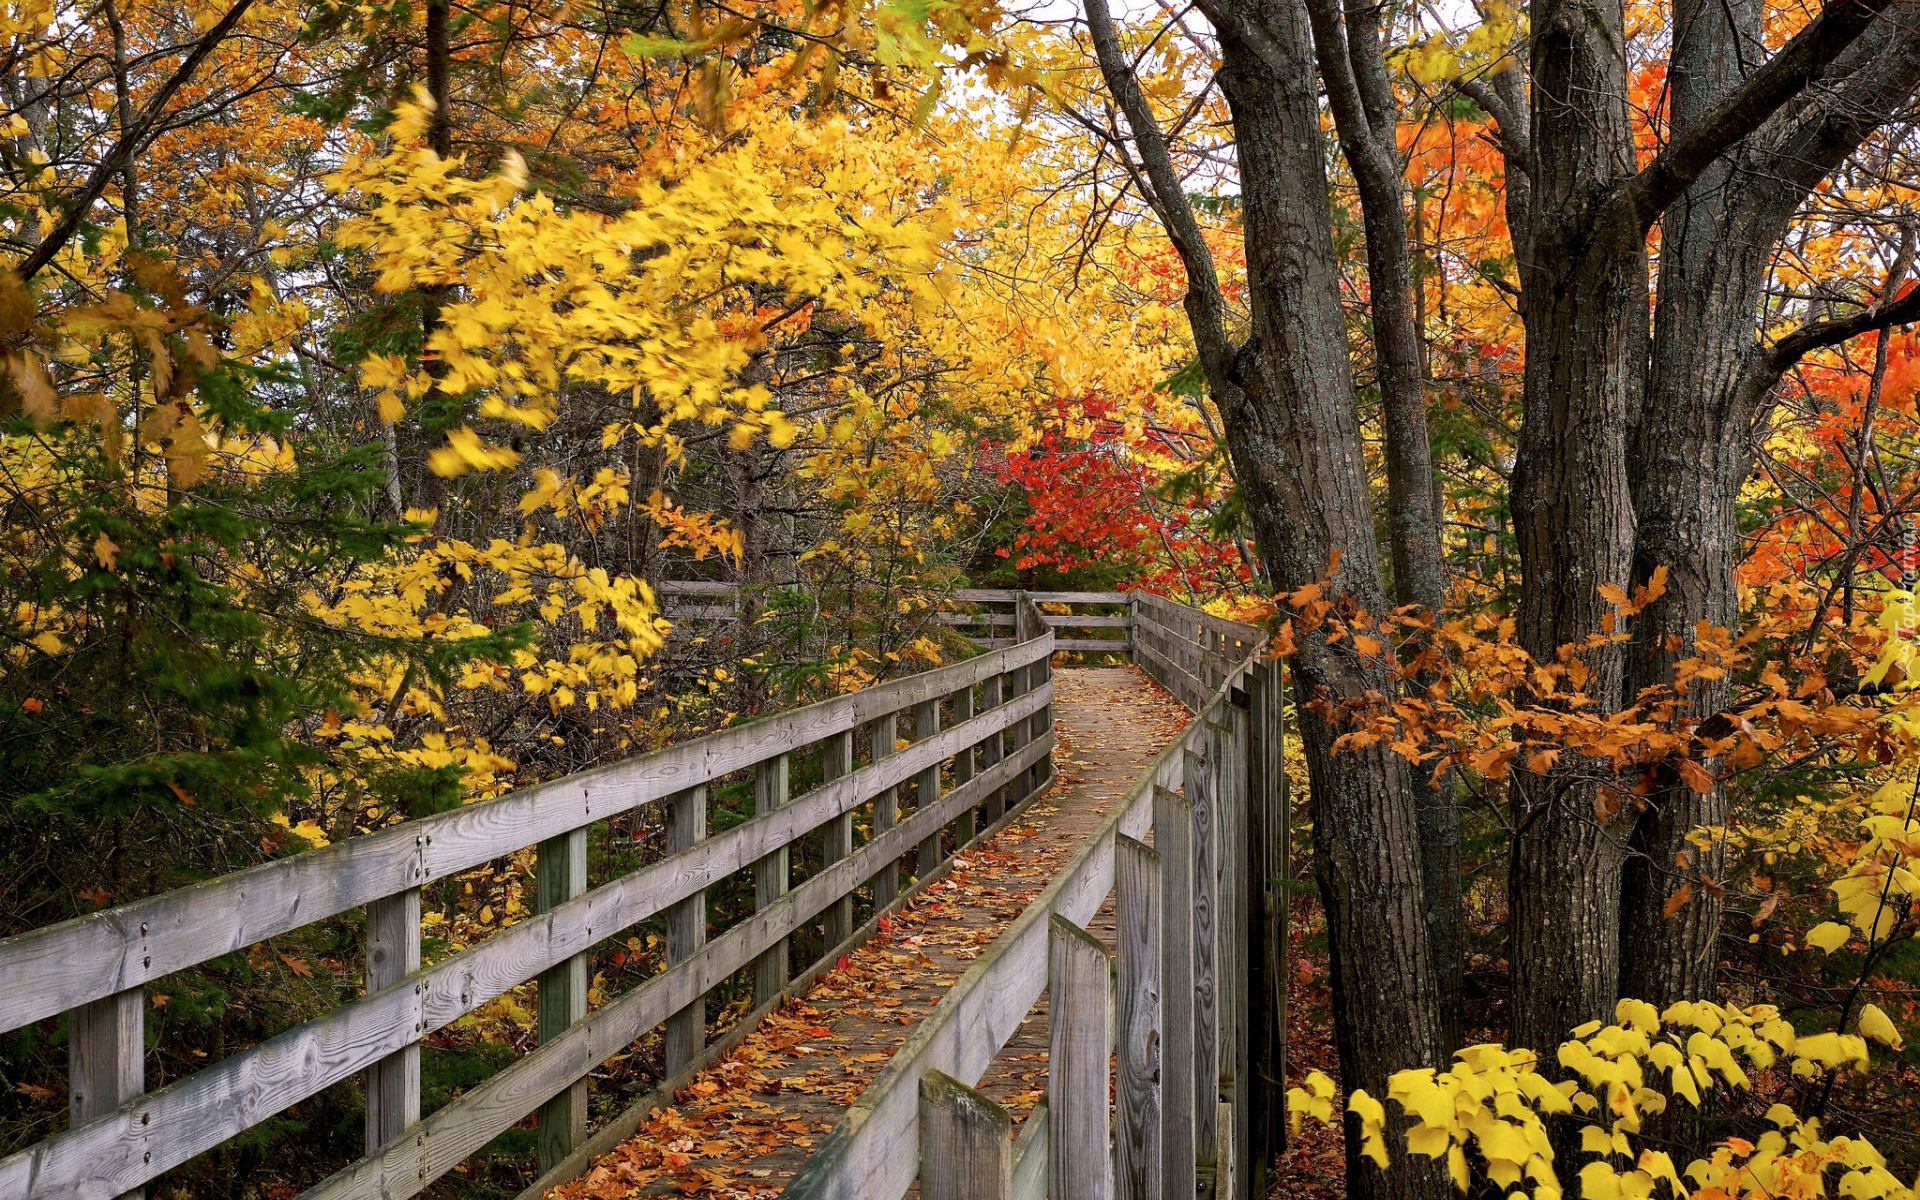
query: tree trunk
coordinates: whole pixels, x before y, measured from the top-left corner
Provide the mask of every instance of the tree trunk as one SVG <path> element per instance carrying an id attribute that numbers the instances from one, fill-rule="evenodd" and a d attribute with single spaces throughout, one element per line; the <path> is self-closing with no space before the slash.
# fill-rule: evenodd
<path id="1" fill-rule="evenodd" d="M 1426 422 L 1424 355 L 1416 309 L 1402 167 L 1397 148 L 1398 111 L 1383 57 L 1379 9 L 1356 1 L 1342 10 L 1338 0 L 1307 0 L 1316 54 L 1344 156 L 1353 172 L 1362 209 L 1375 362 L 1382 398 L 1382 439 L 1387 469 L 1395 604 L 1419 607 L 1437 617 L 1446 597 L 1440 508 Z M 1459 815 L 1452 788 L 1437 784 L 1431 767 L 1413 769 L 1417 793 L 1425 921 L 1435 977 L 1443 1059 L 1459 1048 L 1463 1037 L 1464 957 Z"/>
<path id="2" fill-rule="evenodd" d="M 1635 618 L 1625 695 L 1672 682 L 1674 664 L 1693 654 L 1699 623 L 1732 628 L 1739 619 L 1737 501 L 1762 430 L 1774 371 L 1756 381 L 1753 365 L 1767 310 L 1765 287 L 1773 252 L 1809 191 L 1840 164 L 1920 84 L 1920 35 L 1904 21 L 1881 21 L 1841 58 L 1816 100 L 1783 113 L 1697 180 L 1663 217 L 1661 264 L 1649 384 L 1633 443 L 1636 584 L 1667 567 L 1667 592 Z M 1716 839 L 1703 851 L 1688 835 L 1728 822 L 1727 793 L 1718 786 L 1702 796 L 1674 782 L 1653 794 L 1635 826 L 1622 908 L 1624 949 L 1621 992 L 1662 1006 L 1713 995 L 1722 904 L 1706 880 L 1720 881 L 1724 850 Z M 1677 33 L 1670 75 L 1671 136 L 1686 136 L 1764 57 L 1760 39 L 1762 7 L 1756 0 L 1690 0 L 1675 13 Z M 1725 709 L 1731 699 L 1730 680 L 1697 681 L 1689 691 L 1683 713 L 1702 719 Z M 1666 906 L 1690 883 L 1692 895 L 1669 914 Z"/>
<path id="3" fill-rule="evenodd" d="M 1621 4 L 1545 0 L 1533 8 L 1532 85 L 1532 245 L 1520 255 L 1526 346 L 1523 419 L 1511 501 L 1524 580 L 1517 614 L 1520 643 L 1539 663 L 1600 630 L 1611 609 L 1597 589 L 1630 582 L 1634 519 L 1626 463 L 1628 417 L 1638 408 L 1648 350 L 1647 275 L 1644 237 L 1624 219 L 1595 220 L 1608 193 L 1635 168 Z M 1602 816 L 1602 780 L 1569 756 L 1544 778 L 1519 772 L 1511 789 L 1515 829 L 1510 878 L 1510 958 L 1513 982 L 1511 1038 L 1516 1044 L 1550 1052 L 1575 1024 L 1610 1015 L 1617 989 L 1619 892 L 1626 818 Z M 1590 672 L 1585 689 L 1601 713 L 1617 710 L 1622 692 L 1622 654 L 1608 645 L 1584 656 Z"/>

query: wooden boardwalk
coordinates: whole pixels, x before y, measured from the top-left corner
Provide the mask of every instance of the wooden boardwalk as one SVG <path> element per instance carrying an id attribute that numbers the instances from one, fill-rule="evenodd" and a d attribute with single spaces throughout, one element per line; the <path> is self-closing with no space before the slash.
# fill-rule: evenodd
<path id="1" fill-rule="evenodd" d="M 1063 862 L 1091 835 L 1156 755 L 1192 719 L 1189 712 L 1135 668 L 1062 669 L 1055 674 L 1056 786 L 995 838 L 956 859 L 951 873 L 925 890 L 872 941 L 824 975 L 807 994 L 765 1021 L 735 1051 L 694 1078 L 672 1108 L 655 1112 L 634 1137 L 596 1162 L 580 1179 L 550 1191 L 551 1200 L 601 1200 L 639 1196 L 749 1197 L 776 1194 L 849 1105 L 972 961 L 1055 875 Z M 982 1082 L 981 1089 L 1022 1118 L 1045 1091 L 1047 1034 L 1044 997 Z M 1093 931 L 1111 941 L 1111 916 L 1104 910 Z"/>

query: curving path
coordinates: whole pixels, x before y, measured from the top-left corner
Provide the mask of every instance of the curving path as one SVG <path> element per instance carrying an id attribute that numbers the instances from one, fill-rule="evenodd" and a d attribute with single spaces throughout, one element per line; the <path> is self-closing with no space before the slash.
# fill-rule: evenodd
<path id="1" fill-rule="evenodd" d="M 617 1200 L 653 1196 L 756 1197 L 776 1194 L 867 1083 L 978 954 L 1039 891 L 1190 718 L 1188 711 L 1134 667 L 1055 670 L 1056 785 L 999 834 L 954 860 L 952 871 L 913 899 L 874 939 L 821 977 L 806 996 L 772 1015 L 725 1058 L 698 1075 L 670 1109 L 657 1110 L 634 1137 L 594 1163 L 580 1179 L 553 1189 L 547 1200 Z M 1044 1089 L 1047 1032 L 1044 996 L 979 1086 L 1023 1119 Z M 1092 931 L 1112 943 L 1111 913 L 1103 910 Z"/>

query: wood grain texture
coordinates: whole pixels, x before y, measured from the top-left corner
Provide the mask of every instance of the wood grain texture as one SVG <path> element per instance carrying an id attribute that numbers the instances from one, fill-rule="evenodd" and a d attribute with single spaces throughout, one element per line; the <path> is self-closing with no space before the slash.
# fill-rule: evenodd
<path id="1" fill-rule="evenodd" d="M 1050 1111 L 1046 1099 L 1040 1099 L 1030 1112 L 1014 1139 L 1011 1193 L 1013 1200 L 1046 1200 L 1048 1192 L 1049 1166 Z"/>
<path id="2" fill-rule="evenodd" d="M 763 910 L 770 907 L 789 891 L 791 874 L 790 851 L 786 843 L 756 861 L 754 868 L 756 909 Z M 754 775 L 755 814 L 774 812 L 788 804 L 790 783 L 789 757 L 785 753 L 757 766 Z M 763 1003 L 783 990 L 791 974 L 789 942 L 783 938 L 762 952 L 755 965 L 754 994 L 755 1003 Z"/>
<path id="3" fill-rule="evenodd" d="M 939 865 L 942 855 L 942 832 L 937 829 L 920 843 L 916 857 L 914 873 L 916 878 L 926 879 Z M 927 741 L 938 732 L 940 724 L 940 699 L 936 698 L 915 706 L 913 712 L 915 741 Z M 941 779 L 941 766 L 937 761 L 919 773 L 915 778 L 916 808 L 925 808 L 938 803 Z"/>
<path id="4" fill-rule="evenodd" d="M 1194 1036 L 1193 840 L 1191 808 L 1185 796 L 1157 786 L 1153 798 L 1153 832 L 1161 866 L 1161 1064 L 1161 1147 L 1163 1170 L 1161 1193 L 1163 1200 L 1181 1200 L 1194 1195 L 1196 1159 L 1194 1107 L 1195 1103 Z"/>
<path id="5" fill-rule="evenodd" d="M 1243 1151 L 1252 1141 L 1254 1075 L 1252 1069 L 1252 1031 L 1250 1011 L 1250 942 L 1256 935 L 1254 920 L 1256 888 L 1254 865 L 1249 853 L 1252 833 L 1248 809 L 1249 713 L 1238 703 L 1227 703 L 1216 710 L 1223 720 L 1218 772 L 1216 776 L 1219 918 L 1222 1092 L 1236 1098 L 1231 1110 L 1235 1125 L 1220 1136 L 1243 1150 L 1230 1164 L 1223 1157 L 1221 1179 L 1231 1178 L 1237 1195 L 1253 1195 L 1252 1162 Z M 1249 692 L 1241 690 L 1231 694 L 1248 700 Z"/>
<path id="6" fill-rule="evenodd" d="M 1219 1036 L 1218 955 L 1217 794 L 1215 782 L 1219 749 L 1215 728 L 1202 717 L 1205 734 L 1200 751 L 1188 750 L 1185 771 L 1185 795 L 1189 806 L 1191 829 L 1192 1048 L 1194 1143 L 1196 1162 L 1205 1169 L 1217 1162 L 1216 1100 L 1220 1075 Z"/>
<path id="7" fill-rule="evenodd" d="M 919 1191 L 924 1200 L 1009 1200 L 1012 1188 L 1011 1118 L 1003 1108 L 974 1089 L 936 1070 L 923 1074 L 918 1088 L 922 1151 Z"/>
<path id="8" fill-rule="evenodd" d="M 994 675 L 986 678 L 980 685 L 982 694 L 981 707 L 983 715 L 1001 708 L 1010 699 L 1005 692 L 1005 676 Z M 977 755 L 982 770 L 990 769 L 1003 759 L 1005 735 L 997 731 L 977 745 Z M 997 792 L 988 798 L 982 809 L 986 824 L 990 826 L 997 822 L 1007 809 L 1004 795 Z"/>
<path id="9" fill-rule="evenodd" d="M 822 744 L 822 779 L 828 783 L 853 773 L 853 733 L 848 731 L 830 736 Z M 852 854 L 854 833 L 852 812 L 831 818 L 822 828 L 823 863 L 831 864 Z M 835 901 L 826 913 L 825 942 L 827 946 L 836 946 L 852 935 L 854 928 L 854 897 L 850 893 Z M 961 754 L 970 756 L 971 750 L 962 750 Z"/>
<path id="10" fill-rule="evenodd" d="M 1112 1054 L 1111 999 L 1111 962 L 1104 944 L 1076 924 L 1056 914 L 1049 919 L 1049 1044 L 1047 1098 L 1052 1120 L 1049 1156 L 1049 1200 L 1111 1200 L 1113 1193 L 1109 1132 L 1110 1064 Z"/>
<path id="11" fill-rule="evenodd" d="M 669 967 L 685 961 L 706 944 L 708 919 L 707 893 L 700 889 L 668 908 L 666 954 Z M 670 858 L 688 852 L 708 837 L 707 785 L 701 785 L 677 794 L 668 801 L 667 849 Z M 668 1075 L 678 1074 L 701 1055 L 705 1043 L 706 1001 L 704 994 L 668 1018 L 665 1031 L 665 1058 Z"/>
<path id="12" fill-rule="evenodd" d="M 1050 645 L 1017 645 L 1008 648 L 489 800 L 20 935 L 0 941 L 0 1033 L 4 1032 L 433 880 L 457 872 L 770 758 L 1033 661 L 1051 652 Z"/>
<path id="13" fill-rule="evenodd" d="M 900 819 L 900 792 L 897 785 L 886 788 L 874 799 L 871 827 L 876 838 L 896 827 Z M 897 715 L 891 713 L 873 722 L 871 737 L 873 765 L 877 765 L 894 756 L 899 735 Z M 875 910 L 891 905 L 900 893 L 900 870 L 897 862 L 889 862 L 874 876 L 871 887 Z"/>
<path id="14" fill-rule="evenodd" d="M 143 989 L 135 988 L 85 1004 L 69 1013 L 70 1118 L 75 1126 L 104 1115 L 144 1091 L 144 1020 L 145 998 Z M 145 1189 L 135 1188 L 121 1194 L 120 1200 L 143 1200 Z"/>
<path id="15" fill-rule="evenodd" d="M 969 808 L 959 816 L 955 824 L 955 842 L 957 847 L 965 848 L 973 842 L 977 833 L 977 809 Z M 973 778 L 976 749 L 968 748 L 955 754 L 952 761 L 952 777 L 957 787 Z M 972 686 L 958 690 L 951 698 L 952 717 L 956 723 L 971 719 L 974 715 L 974 694 Z"/>
<path id="16" fill-rule="evenodd" d="M 542 971 L 537 980 L 537 1033 L 541 1046 L 552 1042 L 587 1014 L 588 955 L 579 952 Z M 540 843 L 536 860 L 536 911 L 548 913 L 587 891 L 587 841 L 585 828 Z M 538 1113 L 538 1157 L 542 1171 L 565 1159 L 586 1132 L 586 1085 L 582 1078 L 544 1102 Z"/>
<path id="17" fill-rule="evenodd" d="M 368 904 L 366 912 L 366 992 L 373 993 L 398 983 L 421 968 L 421 891 L 409 888 L 406 892 Z M 405 1133 L 420 1118 L 420 1045 L 416 1042 L 367 1068 L 366 1149 L 370 1152 Z"/>
<path id="18" fill-rule="evenodd" d="M 1161 1147 L 1160 919 L 1161 861 L 1158 852 L 1123 834 L 1116 837 L 1115 886 L 1118 985 L 1116 1024 L 1117 1110 L 1115 1120 L 1115 1191 L 1119 1200 L 1161 1200 L 1163 1178 Z"/>

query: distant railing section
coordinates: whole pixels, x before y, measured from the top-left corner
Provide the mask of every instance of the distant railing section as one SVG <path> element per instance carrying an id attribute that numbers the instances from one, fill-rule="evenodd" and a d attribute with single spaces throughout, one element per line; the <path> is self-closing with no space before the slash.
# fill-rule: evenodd
<path id="1" fill-rule="evenodd" d="M 923 880 L 945 866 L 943 830 L 963 847 L 1052 782 L 1052 631 L 1031 601 L 1015 602 L 1013 644 L 977 657 L 606 766 L 0 941 L 0 1032 L 68 1013 L 72 1127 L 0 1161 L 0 1198 L 136 1196 L 146 1182 L 358 1072 L 367 1073 L 367 1156 L 310 1189 L 303 1200 L 410 1197 L 534 1112 L 543 1171 L 580 1156 L 587 1075 L 663 1023 L 669 1074 L 684 1073 L 703 1051 L 705 994 L 751 964 L 755 1002 L 763 1012 L 790 986 L 792 935 L 820 919 L 829 962 L 854 938 L 854 892 L 868 887 L 876 915 L 901 898 L 903 863 Z M 163 977 L 360 907 L 366 918 L 365 995 L 154 1091 L 143 1091 L 145 986 Z M 525 981 L 536 980 L 538 1048 L 429 1115 L 420 1113 L 420 1042 L 429 1035 Z M 429 966 L 421 963 L 422 886 L 535 846 L 537 913 Z M 597 821 L 658 801 L 670 818 L 669 857 L 589 889 L 586 832 Z M 660 913 L 667 917 L 666 970 L 589 1012 L 587 955 L 598 944 Z M 736 772 L 751 772 L 756 815 L 723 833 L 710 830 L 708 786 Z M 709 938 L 705 892 L 736 873 L 753 878 L 754 913 Z M 795 884 L 789 849 L 817 832 L 822 868 Z M 817 753 L 819 785 L 790 796 L 794 763 Z M 870 761 L 855 764 L 856 732 L 870 730 Z M 724 603 L 722 591 L 692 593 L 708 606 Z M 872 836 L 855 845 L 856 812 Z"/>
<path id="2" fill-rule="evenodd" d="M 1252 1200 L 1260 1195 L 1261 1165 L 1283 1136 L 1285 879 L 1288 841 L 1280 663 L 1265 657 L 1262 632 L 1138 591 L 1131 594 L 1135 661 L 1195 710 L 1197 717 L 1139 778 L 1123 803 L 921 1023 L 784 1191 L 785 1200 L 896 1200 L 916 1181 L 925 1200 L 1107 1200 L 1111 1197 Z M 1008 1113 L 974 1088 L 1045 988 L 1050 997 L 1047 1095 L 1014 1138 Z M 1084 927 L 1113 893 L 1119 942 L 1116 964 Z"/>
<path id="3" fill-rule="evenodd" d="M 930 615 L 934 624 L 951 627 L 978 646 L 992 650 L 1012 645 L 1016 598 L 1022 594 L 1039 606 L 1070 609 L 1067 613 L 1041 612 L 1045 623 L 1057 630 L 1056 651 L 1122 653 L 1131 652 L 1132 592 L 1022 591 L 1010 589 L 958 589 L 936 596 L 943 607 Z M 746 615 L 739 586 L 728 582 L 668 581 L 654 585 L 664 616 L 675 621 L 731 623 Z"/>

